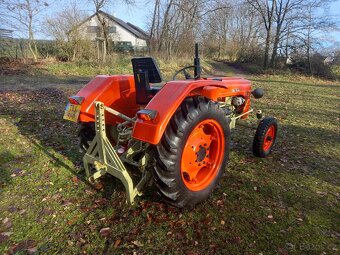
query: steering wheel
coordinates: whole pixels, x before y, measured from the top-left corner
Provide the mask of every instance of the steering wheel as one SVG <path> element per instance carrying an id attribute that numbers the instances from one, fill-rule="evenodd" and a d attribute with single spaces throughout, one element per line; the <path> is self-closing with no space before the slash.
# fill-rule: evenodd
<path id="1" fill-rule="evenodd" d="M 186 70 L 190 68 L 195 68 L 195 66 L 191 65 L 192 66 L 187 66 L 175 72 L 175 73 L 172 78 L 172 80 L 176 80 L 176 76 L 181 73 L 183 73 L 185 77 L 185 79 L 196 79 L 199 75 L 193 78 L 191 76 Z"/>

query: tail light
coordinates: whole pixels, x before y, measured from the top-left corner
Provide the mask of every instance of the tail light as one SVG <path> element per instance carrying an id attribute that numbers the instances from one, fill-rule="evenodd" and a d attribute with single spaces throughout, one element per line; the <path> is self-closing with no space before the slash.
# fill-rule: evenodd
<path id="1" fill-rule="evenodd" d="M 142 120 L 149 121 L 154 119 L 158 116 L 157 115 L 158 112 L 154 110 L 144 109 L 137 111 L 137 117 Z"/>
<path id="2" fill-rule="evenodd" d="M 76 96 L 72 96 L 68 98 L 68 101 L 72 104 L 77 105 L 81 105 L 84 100 L 84 97 Z"/>

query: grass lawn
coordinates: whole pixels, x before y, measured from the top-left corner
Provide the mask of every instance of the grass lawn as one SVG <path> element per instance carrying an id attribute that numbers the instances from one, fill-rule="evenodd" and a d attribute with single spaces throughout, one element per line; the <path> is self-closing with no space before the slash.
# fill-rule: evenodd
<path id="1" fill-rule="evenodd" d="M 339 254 L 340 218 L 339 196 L 340 142 L 340 83 L 300 77 L 268 76 L 249 76 L 255 87 L 263 87 L 267 95 L 252 105 L 264 110 L 265 115 L 275 116 L 279 122 L 279 135 L 273 153 L 265 159 L 254 158 L 250 150 L 255 129 L 240 127 L 232 132 L 233 147 L 224 177 L 210 199 L 191 210 L 180 210 L 163 204 L 152 186 L 132 207 L 125 203 L 125 192 L 122 185 L 112 177 L 104 177 L 104 189 L 97 189 L 85 182 L 77 136 L 77 125 L 62 119 L 67 97 L 77 92 L 83 81 L 87 81 L 88 75 L 80 72 L 63 76 L 58 71 L 52 72 L 49 68 L 48 75 L 34 76 L 17 75 L 0 77 L 0 254 L 191 254 L 335 254 Z M 99 233 L 102 228 L 110 228 L 108 235 L 104 238 Z"/>

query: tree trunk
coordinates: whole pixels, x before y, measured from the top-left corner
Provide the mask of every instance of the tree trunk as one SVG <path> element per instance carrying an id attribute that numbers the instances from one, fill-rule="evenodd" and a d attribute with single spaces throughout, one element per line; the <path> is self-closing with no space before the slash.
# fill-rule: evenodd
<path id="1" fill-rule="evenodd" d="M 270 41 L 270 31 L 267 31 L 266 42 L 265 47 L 264 60 L 263 64 L 263 68 L 266 69 L 268 68 L 268 59 L 269 55 Z"/>
<path id="2" fill-rule="evenodd" d="M 155 2 L 154 11 L 153 15 L 151 28 L 150 30 L 149 47 L 149 55 L 154 49 L 154 45 L 155 47 L 154 42 L 155 44 L 154 39 L 154 32 L 156 21 L 157 10 L 159 9 L 160 0 L 156 0 Z"/>
<path id="3" fill-rule="evenodd" d="M 107 44 L 105 40 L 103 40 L 103 56 L 102 59 L 104 64 L 106 61 L 107 49 L 106 45 L 107 47 Z"/>
<path id="4" fill-rule="evenodd" d="M 102 63 L 105 63 L 106 59 L 107 52 L 108 40 L 108 35 L 106 29 L 106 25 L 105 18 L 101 18 L 99 13 L 99 9 L 98 11 L 97 9 L 96 16 L 101 26 L 101 30 L 100 33 L 103 41 L 102 42 L 103 46 L 102 47 Z"/>
<path id="5" fill-rule="evenodd" d="M 35 63 L 36 61 L 37 63 L 37 50 L 36 45 L 34 39 L 32 28 L 32 20 L 30 15 L 29 26 L 29 38 L 28 43 L 29 49 L 33 57 Z"/>
<path id="6" fill-rule="evenodd" d="M 274 41 L 272 54 L 270 64 L 271 67 L 275 69 L 276 67 L 276 62 L 277 52 L 279 41 L 280 37 L 279 39 L 280 32 L 278 31 L 277 30 L 276 34 Z M 276 29 L 278 30 L 280 29 Z"/>

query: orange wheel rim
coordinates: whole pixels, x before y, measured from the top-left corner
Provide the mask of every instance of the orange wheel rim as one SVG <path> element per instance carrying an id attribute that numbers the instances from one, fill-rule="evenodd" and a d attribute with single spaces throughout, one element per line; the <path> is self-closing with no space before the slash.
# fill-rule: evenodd
<path id="1" fill-rule="evenodd" d="M 222 126 L 215 120 L 211 119 L 207 119 L 197 124 L 192 131 L 189 136 L 184 147 L 181 160 L 181 174 L 183 182 L 188 189 L 195 191 L 199 191 L 205 189 L 215 178 L 222 164 L 224 155 L 225 139 Z"/>
<path id="2" fill-rule="evenodd" d="M 263 149 L 264 151 L 268 151 L 270 149 L 274 142 L 276 130 L 275 131 L 275 126 L 273 125 L 269 127 L 265 135 L 263 145 Z"/>

